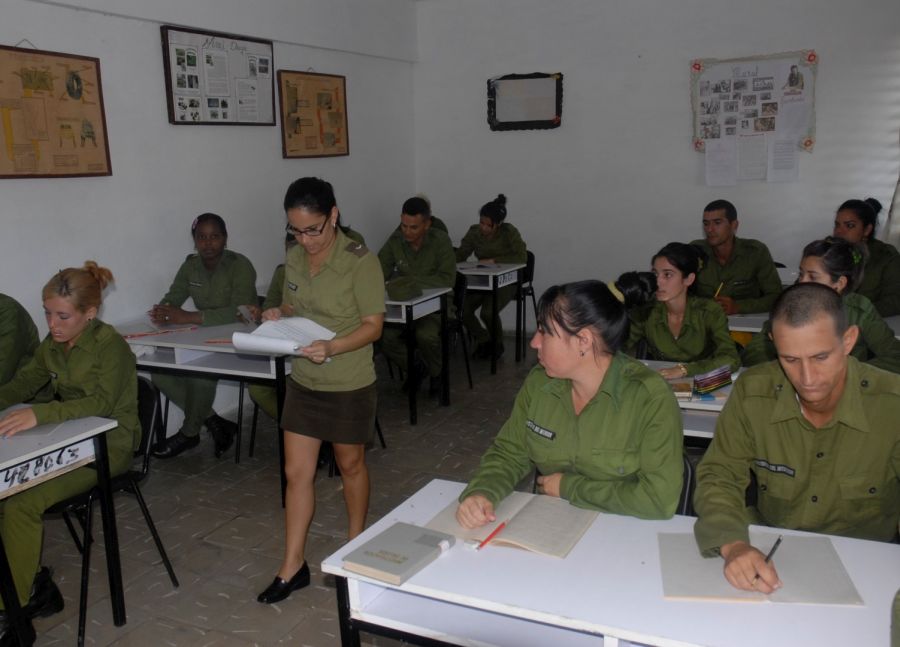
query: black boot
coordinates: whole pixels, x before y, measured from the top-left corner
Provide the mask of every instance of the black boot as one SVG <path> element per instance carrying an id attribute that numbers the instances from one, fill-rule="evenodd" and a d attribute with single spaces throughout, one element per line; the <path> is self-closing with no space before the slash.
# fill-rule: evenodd
<path id="1" fill-rule="evenodd" d="M 25 606 L 23 610 L 30 618 L 45 617 L 55 614 L 63 610 L 64 606 L 64 600 L 57 586 L 53 581 L 50 569 L 46 567 L 42 567 L 35 577 L 29 601 Z"/>
<path id="2" fill-rule="evenodd" d="M 230 448 L 233 442 L 237 429 L 237 424 L 221 417 L 215 414 L 205 420 L 205 424 L 214 441 L 215 451 L 215 456 L 218 458 Z"/>
<path id="3" fill-rule="evenodd" d="M 180 431 L 175 434 L 156 446 L 153 452 L 153 456 L 157 458 L 165 459 L 174 457 L 187 450 L 196 447 L 199 443 L 199 436 L 186 436 Z"/>

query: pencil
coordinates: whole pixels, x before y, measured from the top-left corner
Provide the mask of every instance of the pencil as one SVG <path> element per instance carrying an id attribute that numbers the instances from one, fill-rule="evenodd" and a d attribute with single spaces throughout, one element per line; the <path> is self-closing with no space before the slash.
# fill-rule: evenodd
<path id="1" fill-rule="evenodd" d="M 779 535 L 772 547 L 769 551 L 767 555 L 765 556 L 764 563 L 768 564 L 774 555 L 777 549 L 780 545 L 784 536 Z M 754 578 L 753 582 L 755 583 L 760 577 L 759 573 L 757 573 Z"/>
<path id="2" fill-rule="evenodd" d="M 485 546 L 499 534 L 501 530 L 505 527 L 507 522 L 503 521 L 476 547 L 476 550 L 481 550 Z"/>
<path id="3" fill-rule="evenodd" d="M 188 327 L 183 327 L 174 329 L 150 331 L 127 334 L 123 335 L 124 339 L 131 339 L 166 334 L 170 333 L 192 331 L 198 328 L 195 326 L 190 326 Z"/>
<path id="4" fill-rule="evenodd" d="M 720 284 L 717 289 L 714 295 L 714 298 L 717 298 L 719 295 L 724 285 L 724 281 L 722 282 L 720 282 Z"/>

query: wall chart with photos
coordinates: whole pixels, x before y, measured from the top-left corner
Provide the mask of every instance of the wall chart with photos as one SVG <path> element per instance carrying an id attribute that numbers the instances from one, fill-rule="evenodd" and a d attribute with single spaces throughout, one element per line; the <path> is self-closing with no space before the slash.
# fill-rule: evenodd
<path id="1" fill-rule="evenodd" d="M 818 57 L 814 50 L 799 51 L 734 59 L 697 59 L 691 62 L 691 99 L 693 118 L 693 149 L 707 154 L 707 183 L 715 185 L 732 184 L 738 180 L 790 181 L 797 178 L 798 151 L 812 152 L 815 144 L 815 91 Z"/>

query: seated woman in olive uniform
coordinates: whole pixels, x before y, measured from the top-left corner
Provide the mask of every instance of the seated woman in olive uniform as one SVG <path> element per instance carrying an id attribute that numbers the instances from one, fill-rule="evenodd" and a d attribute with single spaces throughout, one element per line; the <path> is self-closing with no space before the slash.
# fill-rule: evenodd
<path id="1" fill-rule="evenodd" d="M 900 314 L 900 254 L 895 247 L 875 238 L 878 215 L 882 208 L 881 203 L 872 197 L 865 200 L 852 199 L 846 201 L 839 207 L 835 216 L 833 235 L 856 244 L 861 244 L 868 250 L 862 280 L 856 291 L 870 300 L 882 317 L 887 317 Z"/>
<path id="2" fill-rule="evenodd" d="M 505 195 L 499 194 L 496 199 L 482 206 L 479 212 L 479 224 L 470 227 L 456 250 L 456 261 L 465 261 L 473 254 L 481 263 L 525 263 L 527 259 L 526 246 L 517 229 L 505 221 L 507 214 Z M 498 314 L 516 295 L 516 285 L 510 285 L 499 289 L 497 293 L 497 313 L 493 309 L 491 292 L 467 293 L 463 318 L 465 327 L 476 343 L 474 356 L 478 358 L 489 358 L 491 352 L 490 331 L 493 327 L 498 344 L 496 354 L 502 354 L 502 325 Z M 482 326 L 476 313 L 479 309 Z"/>
<path id="3" fill-rule="evenodd" d="M 242 255 L 226 249 L 227 231 L 224 220 L 216 214 L 206 213 L 196 217 L 190 229 L 197 254 L 189 254 L 179 269 L 169 290 L 159 303 L 153 306 L 150 312 L 151 319 L 158 324 L 214 326 L 237 321 L 239 306 L 256 303 L 255 271 L 249 260 Z M 204 424 L 213 437 L 217 457 L 230 448 L 237 425 L 215 414 L 212 408 L 216 392 L 217 378 L 193 377 L 154 373 L 152 379 L 162 392 L 185 413 L 182 428 L 154 450 L 154 455 L 160 458 L 170 458 L 198 445 L 200 429 Z M 190 311 L 180 308 L 188 298 L 192 298 L 197 311 Z"/>
<path id="4" fill-rule="evenodd" d="M 627 335 L 629 322 L 624 307 L 602 282 L 584 281 L 549 288 L 539 300 L 538 329 L 531 342 L 541 364 L 530 372 L 514 403 L 512 413 L 482 459 L 479 468 L 460 497 L 457 519 L 465 528 L 478 527 L 495 519 L 495 508 L 532 469 L 537 468 L 540 491 L 546 495 L 560 497 L 579 507 L 651 519 L 663 519 L 673 516 L 682 488 L 682 425 L 680 411 L 668 385 L 650 369 L 619 352 Z"/>
<path id="5" fill-rule="evenodd" d="M 656 303 L 648 305 L 642 315 L 633 317 L 627 347 L 631 353 L 644 341 L 649 359 L 677 362 L 676 367 L 660 369 L 660 373 L 667 379 L 696 375 L 727 364 L 733 372 L 738 369 L 740 362 L 736 347 L 729 334 L 727 318 L 721 308 L 713 300 L 692 296 L 691 290 L 705 255 L 697 246 L 674 242 L 663 247 L 652 259 L 653 271 L 657 279 Z"/>
<path id="6" fill-rule="evenodd" d="M 35 325 L 25 308 L 14 299 L 4 294 L 0 294 L 0 386 L 10 381 L 21 367 L 25 365 L 32 356 L 39 343 L 38 333 Z"/>
<path id="7" fill-rule="evenodd" d="M 0 436 L 7 438 L 40 424 L 53 423 L 90 416 L 114 418 L 119 425 L 106 434 L 111 475 L 121 474 L 132 464 L 133 451 L 139 446 L 141 430 L 138 418 L 136 362 L 130 348 L 114 328 L 96 319 L 102 300 L 102 291 L 113 278 L 109 270 L 89 260 L 82 268 L 69 268 L 56 273 L 43 288 L 42 297 L 49 333 L 36 350 L 33 356 L 0 391 L 0 410 L 29 400 L 49 383 L 55 399 L 12 411 L 0 420 Z M 96 486 L 98 473 L 91 467 L 81 467 L 2 500 L 0 530 L 19 599 L 29 617 L 46 616 L 62 610 L 64 602 L 47 568 L 39 568 L 43 533 L 42 516 L 45 510 L 58 502 Z"/>
<path id="8" fill-rule="evenodd" d="M 804 248 L 797 283 L 818 283 L 830 287 L 842 296 L 849 324 L 859 327 L 859 335 L 851 353 L 856 359 L 889 371 L 900 373 L 900 341 L 878 313 L 869 299 L 855 292 L 862 278 L 865 261 L 865 248 L 838 238 L 828 238 L 811 242 Z M 766 321 L 761 332 L 756 334 L 744 350 L 742 360 L 745 367 L 777 359 L 777 353 L 772 339 L 770 322 Z"/>

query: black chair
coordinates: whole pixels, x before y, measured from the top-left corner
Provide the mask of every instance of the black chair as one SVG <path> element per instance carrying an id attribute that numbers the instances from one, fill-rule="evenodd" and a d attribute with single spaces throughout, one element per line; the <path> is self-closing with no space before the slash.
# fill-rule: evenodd
<path id="1" fill-rule="evenodd" d="M 461 273 L 457 273 L 453 293 L 453 302 L 455 313 L 448 317 L 448 334 L 454 343 L 456 339 L 460 339 L 464 357 L 468 381 L 470 389 L 473 389 L 473 382 L 470 367 L 467 333 L 463 321 L 463 317 L 467 288 L 467 277 Z"/>
<path id="2" fill-rule="evenodd" d="M 160 412 L 160 394 L 158 389 L 148 378 L 138 377 L 138 412 L 142 430 L 140 445 L 133 456 L 142 459 L 139 468 L 111 477 L 111 489 L 113 493 L 124 491 L 134 494 L 153 538 L 162 561 L 175 588 L 180 586 L 139 487 L 139 483 L 149 474 L 151 453 L 149 449 L 151 439 L 161 427 Z M 61 513 L 79 551 L 82 555 L 82 567 L 79 609 L 78 646 L 83 645 L 85 632 L 91 545 L 94 541 L 91 533 L 93 505 L 100 493 L 97 487 L 60 502 L 48 509 L 46 513 Z M 76 516 L 82 529 L 81 540 L 71 518 Z"/>
<path id="3" fill-rule="evenodd" d="M 683 485 L 682 490 L 675 513 L 680 515 L 691 516 L 696 516 L 693 506 L 693 497 L 696 486 L 696 480 L 694 466 L 688 454 L 684 451 L 683 456 Z"/>
<path id="4" fill-rule="evenodd" d="M 529 342 L 525 333 L 527 319 L 526 315 L 525 302 L 526 298 L 530 296 L 532 303 L 535 319 L 537 322 L 537 306 L 535 292 L 533 284 L 535 265 L 535 256 L 531 251 L 527 251 L 527 259 L 519 289 L 519 296 L 522 315 L 522 344 L 521 351 L 523 358 Z"/>

